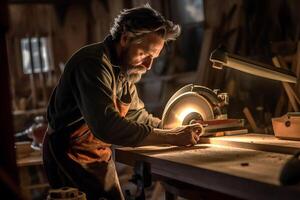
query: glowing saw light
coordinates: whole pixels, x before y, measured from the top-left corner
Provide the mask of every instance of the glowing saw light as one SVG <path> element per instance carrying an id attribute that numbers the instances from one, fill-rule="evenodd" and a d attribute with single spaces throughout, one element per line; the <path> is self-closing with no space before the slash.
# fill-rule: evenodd
<path id="1" fill-rule="evenodd" d="M 184 119 L 188 114 L 193 112 L 197 112 L 197 110 L 193 108 L 190 107 L 188 108 L 183 109 L 182 113 L 181 111 L 179 115 L 176 115 L 176 118 L 182 123 Z"/>

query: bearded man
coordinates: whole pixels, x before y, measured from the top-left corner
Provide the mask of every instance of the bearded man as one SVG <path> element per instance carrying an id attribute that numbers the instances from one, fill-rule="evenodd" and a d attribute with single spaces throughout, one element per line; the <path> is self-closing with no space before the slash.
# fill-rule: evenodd
<path id="1" fill-rule="evenodd" d="M 43 158 L 45 170 L 51 187 L 56 188 L 67 186 L 76 187 L 86 193 L 88 199 L 98 199 L 102 197 L 109 199 L 124 199 L 117 176 L 111 150 L 111 144 L 133 147 L 148 145 L 166 144 L 182 146 L 195 145 L 199 139 L 198 131 L 202 128 L 198 125 L 194 125 L 166 130 L 160 129 L 160 119 L 153 116 L 146 111 L 143 103 L 139 98 L 135 83 L 141 79 L 142 74 L 150 70 L 154 59 L 158 57 L 166 42 L 176 39 L 180 32 L 180 27 L 162 16 L 148 5 L 146 6 L 124 10 L 115 19 L 109 35 L 102 42 L 86 46 L 78 50 L 67 62 L 61 78 L 52 95 L 49 103 L 47 115 L 49 126 L 43 145 Z"/>

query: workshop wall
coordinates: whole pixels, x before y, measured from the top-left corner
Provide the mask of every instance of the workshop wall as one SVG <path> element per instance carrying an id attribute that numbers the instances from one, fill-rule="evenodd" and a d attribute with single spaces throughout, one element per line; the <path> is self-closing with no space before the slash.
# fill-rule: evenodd
<path id="1" fill-rule="evenodd" d="M 13 4 L 9 4 L 10 26 L 7 36 L 8 49 L 11 80 L 11 88 L 13 99 L 13 107 L 15 119 L 15 128 L 17 132 L 22 129 L 32 122 L 33 116 L 42 114 L 45 115 L 45 110 L 49 97 L 59 78 L 66 62 L 71 55 L 81 47 L 85 45 L 103 40 L 109 29 L 112 20 L 123 7 L 122 1 L 99 1 L 95 0 L 87 3 L 85 1 L 73 3 L 59 4 L 39 4 L 33 3 Z M 49 61 L 49 69 L 40 73 L 25 73 L 23 67 L 23 58 L 21 46 L 21 40 L 25 38 L 36 38 L 38 37 L 46 37 Z"/>
<path id="2" fill-rule="evenodd" d="M 196 83 L 212 88 L 218 88 L 222 91 L 228 92 L 231 100 L 229 112 L 233 117 L 244 117 L 242 110 L 248 106 L 255 116 L 261 118 L 262 124 L 273 116 L 279 116 L 288 111 L 293 109 L 289 103 L 286 95 L 282 88 L 281 83 L 251 76 L 227 69 L 222 71 L 211 68 L 209 57 L 211 51 L 221 44 L 230 52 L 271 64 L 272 56 L 282 56 L 282 61 L 286 63 L 287 67 L 299 75 L 299 63 L 297 59 L 299 32 L 299 14 L 298 10 L 300 6 L 298 1 L 270 0 L 263 1 L 253 0 L 226 0 L 222 1 L 214 0 L 195 1 L 187 0 L 167 0 L 163 1 L 125 0 L 101 1 L 97 0 L 85 1 L 78 1 L 72 2 L 63 1 L 55 3 L 42 4 L 32 3 L 9 3 L 10 21 L 10 27 L 7 37 L 13 101 L 14 115 L 21 120 L 15 122 L 17 131 L 26 125 L 25 121 L 32 115 L 45 113 L 45 108 L 52 90 L 57 82 L 67 60 L 78 48 L 90 43 L 101 41 L 108 32 L 111 22 L 121 9 L 142 5 L 148 2 L 168 18 L 182 25 L 182 35 L 176 42 L 168 44 L 165 54 L 155 62 L 153 68 L 138 85 L 141 97 L 145 102 L 147 108 L 156 115 L 160 116 L 167 101 L 176 90 L 188 83 Z M 20 46 L 20 40 L 27 37 L 47 37 L 48 41 L 50 69 L 43 73 L 24 74 L 22 67 L 22 52 Z M 299 92 L 299 84 L 294 88 Z M 191 16 L 196 16 L 194 22 Z"/>
<path id="3" fill-rule="evenodd" d="M 123 9 L 148 3 L 168 18 L 182 25 L 182 36 L 175 42 L 168 44 L 165 53 L 155 63 L 152 70 L 146 75 L 138 85 L 141 99 L 145 102 L 146 108 L 157 116 L 160 116 L 167 101 L 175 91 L 186 84 L 193 83 L 200 84 L 213 89 L 218 88 L 229 94 L 230 100 L 228 112 L 230 117 L 237 118 L 247 118 L 243 110 L 248 109 L 253 116 L 259 129 L 255 130 L 250 125 L 248 130 L 271 134 L 271 118 L 282 115 L 289 111 L 300 111 L 293 106 L 280 82 L 259 78 L 228 69 L 220 70 L 213 69 L 209 60 L 210 52 L 221 44 L 230 52 L 272 65 L 272 59 L 275 55 L 279 58 L 281 65 L 294 72 L 299 79 L 300 73 L 300 44 L 299 40 L 300 24 L 300 1 L 288 0 L 192 0 L 166 0 L 162 1 L 150 0 L 106 0 L 46 1 L 14 0 L 9 3 L 9 27 L 6 37 L 11 86 L 14 122 L 15 132 L 23 131 L 31 125 L 35 116 L 40 115 L 45 115 L 47 103 L 51 92 L 57 83 L 67 60 L 77 49 L 87 44 L 103 40 L 108 31 L 114 17 Z M 46 59 L 49 65 L 47 69 L 23 68 L 27 58 L 22 47 L 22 41 L 31 41 L 36 38 L 46 38 L 45 47 L 48 51 Z M 299 97 L 300 83 L 290 86 Z M 189 18 L 194 12 L 196 17 L 194 21 Z M 33 72 L 37 69 L 37 73 L 27 73 L 26 70 Z M 38 56 L 44 56 L 39 52 Z M 7 152 L 11 152 L 11 148 Z"/>
<path id="4" fill-rule="evenodd" d="M 257 77 L 234 70 L 226 69 L 221 70 L 213 69 L 208 59 L 211 51 L 221 45 L 225 47 L 228 52 L 240 55 L 254 60 L 273 65 L 272 60 L 274 56 L 279 57 L 281 65 L 294 72 L 299 77 L 300 63 L 299 50 L 299 11 L 300 5 L 298 1 L 285 1 L 281 0 L 271 1 L 264 1 L 239 0 L 235 1 L 205 1 L 205 21 L 206 25 L 201 53 L 198 65 L 198 77 L 200 77 L 198 83 L 205 85 L 211 88 L 217 88 L 229 93 L 230 99 L 229 113 L 231 117 L 246 117 L 242 111 L 246 108 L 250 109 L 259 126 L 263 128 L 262 133 L 272 133 L 271 126 L 271 118 L 282 115 L 289 111 L 298 111 L 298 109 L 293 108 L 280 82 Z M 299 96 L 299 83 L 292 87 Z M 250 126 L 250 131 L 253 130 Z"/>

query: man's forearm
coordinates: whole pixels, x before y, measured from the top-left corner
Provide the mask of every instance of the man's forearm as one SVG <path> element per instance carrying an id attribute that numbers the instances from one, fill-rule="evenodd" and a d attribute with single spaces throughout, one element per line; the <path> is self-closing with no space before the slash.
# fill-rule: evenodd
<path id="1" fill-rule="evenodd" d="M 152 132 L 140 143 L 136 146 L 154 145 L 165 144 L 169 144 L 179 146 L 188 146 L 197 144 L 200 138 L 200 135 L 203 129 L 201 125 L 199 124 L 192 124 L 190 125 L 184 126 L 171 129 L 160 129 L 154 128 Z"/>
<path id="2" fill-rule="evenodd" d="M 137 145 L 140 146 L 154 145 L 163 144 L 171 144 L 171 138 L 172 138 L 168 132 L 167 134 L 167 131 L 163 129 L 160 129 L 154 128 L 152 132 L 140 143 Z"/>

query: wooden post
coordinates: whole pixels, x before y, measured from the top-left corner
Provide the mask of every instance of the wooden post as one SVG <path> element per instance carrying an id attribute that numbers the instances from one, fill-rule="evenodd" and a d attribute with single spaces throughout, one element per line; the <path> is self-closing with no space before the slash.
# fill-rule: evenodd
<path id="1" fill-rule="evenodd" d="M 284 106 L 286 102 L 285 93 L 284 91 L 281 91 L 281 94 L 277 103 L 274 114 L 274 117 L 278 117 L 282 115 L 283 109 Z"/>
<path id="2" fill-rule="evenodd" d="M 30 36 L 29 38 L 29 45 L 30 57 L 31 73 L 29 76 L 30 76 L 30 84 L 32 100 L 32 104 L 34 109 L 37 108 L 37 98 L 36 89 L 34 73 L 34 65 L 32 51 L 32 47 L 31 42 L 32 38 Z"/>
<path id="3" fill-rule="evenodd" d="M 42 89 L 42 94 L 43 98 L 42 105 L 45 106 L 46 106 L 47 102 L 47 95 L 48 97 L 47 93 L 46 86 L 45 76 L 43 72 L 43 67 L 45 66 L 45 62 L 44 64 L 42 55 L 41 46 L 41 39 L 42 38 L 38 37 L 38 45 L 39 57 L 40 71 L 39 76 L 40 82 Z"/>
<path id="4" fill-rule="evenodd" d="M 282 82 L 282 84 L 288 96 L 290 102 L 292 106 L 294 111 L 298 112 L 299 110 L 299 108 L 295 97 L 297 96 L 289 84 L 290 83 L 284 82 Z M 278 58 L 277 57 L 273 57 L 272 60 L 274 65 L 279 68 L 281 67 L 281 65 Z"/>
<path id="5" fill-rule="evenodd" d="M 255 133 L 258 133 L 259 132 L 259 128 L 258 128 L 254 119 L 250 111 L 246 106 L 243 110 L 243 112 L 246 117 L 246 118 L 248 121 L 252 129 Z"/>
<path id="6" fill-rule="evenodd" d="M 211 51 L 211 46 L 213 41 L 214 29 L 210 28 L 209 28 L 204 31 L 204 36 L 203 41 L 201 46 L 201 50 L 199 58 L 197 70 L 194 82 L 201 85 L 205 85 L 208 84 L 208 80 L 209 64 L 209 59 Z"/>
<path id="7" fill-rule="evenodd" d="M 0 62 L 0 92 L 1 90 L 0 107 L 1 136 L 0 145 L 0 177 L 1 181 L 0 194 L 3 198 L 8 199 L 20 199 L 18 184 L 19 184 L 18 177 L 18 173 L 16 163 L 16 159 L 14 147 L 14 137 L 13 122 L 11 104 L 12 102 L 10 90 L 9 74 L 9 70 L 7 54 L 6 35 L 8 28 L 8 2 L 5 0 L 0 2 Z"/>

